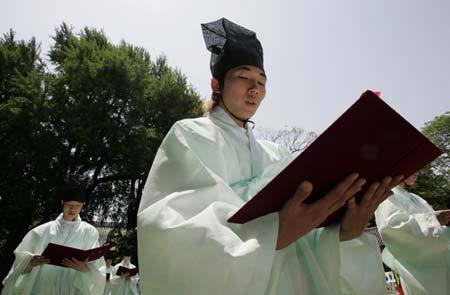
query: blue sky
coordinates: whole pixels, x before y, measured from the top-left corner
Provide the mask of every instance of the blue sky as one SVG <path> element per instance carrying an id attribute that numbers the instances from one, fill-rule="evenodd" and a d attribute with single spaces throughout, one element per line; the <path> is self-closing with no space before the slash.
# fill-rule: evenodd
<path id="1" fill-rule="evenodd" d="M 154 58 L 163 52 L 167 57 L 170 65 L 181 70 L 195 89 L 204 97 L 210 96 L 209 52 L 205 49 L 199 24 L 226 17 L 256 32 L 263 45 L 265 54 L 265 67 L 268 75 L 267 94 L 265 101 L 255 117 L 257 126 L 275 128 L 295 126 L 320 133 L 329 125 L 367 89 L 381 90 L 383 99 L 414 125 L 419 128 L 436 116 L 450 110 L 450 1 L 389 0 L 297 1 L 242 1 L 232 0 L 224 1 L 204 0 L 166 1 L 68 0 L 18 0 L 12 1 L 0 0 L 0 32 L 6 32 L 11 28 L 16 31 L 18 38 L 25 39 L 35 36 L 42 45 L 42 52 L 46 52 L 51 43 L 55 28 L 64 21 L 73 26 L 76 32 L 85 26 L 102 29 L 112 42 L 116 43 L 123 39 L 132 44 L 146 48 Z"/>

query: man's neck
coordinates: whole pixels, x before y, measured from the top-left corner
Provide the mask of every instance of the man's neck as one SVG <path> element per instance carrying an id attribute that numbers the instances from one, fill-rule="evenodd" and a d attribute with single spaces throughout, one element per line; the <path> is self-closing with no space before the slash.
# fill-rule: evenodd
<path id="1" fill-rule="evenodd" d="M 224 106 L 222 101 L 221 101 L 218 106 L 219 107 L 225 111 L 238 126 L 242 128 L 246 128 L 244 126 L 244 122 L 241 120 L 237 118 L 230 112 L 226 106 Z"/>
<path id="2" fill-rule="evenodd" d="M 76 220 L 78 217 L 78 215 L 74 217 L 67 216 L 63 216 L 63 220 L 68 222 L 72 222 L 76 221 Z"/>

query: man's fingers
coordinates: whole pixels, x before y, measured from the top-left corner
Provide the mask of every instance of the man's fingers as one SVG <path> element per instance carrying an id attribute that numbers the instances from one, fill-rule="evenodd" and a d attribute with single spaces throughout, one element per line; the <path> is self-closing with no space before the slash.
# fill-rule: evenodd
<path id="1" fill-rule="evenodd" d="M 302 181 L 298 187 L 297 187 L 296 191 L 293 196 L 290 200 L 293 202 L 300 204 L 301 203 L 311 194 L 313 187 L 313 185 L 308 181 Z"/>
<path id="2" fill-rule="evenodd" d="M 380 183 L 376 182 L 372 183 L 371 184 L 367 190 L 365 192 L 362 198 L 361 203 L 362 206 L 365 207 L 369 206 L 371 202 L 374 197 L 375 192 L 376 192 L 380 185 Z"/>
<path id="3" fill-rule="evenodd" d="M 353 197 L 347 201 L 347 205 L 348 209 L 352 209 L 356 208 L 356 202 L 354 197 Z"/>
<path id="4" fill-rule="evenodd" d="M 361 191 L 362 187 L 366 182 L 366 180 L 362 178 L 360 178 L 354 182 L 344 193 L 341 197 L 333 202 L 328 209 L 329 209 L 330 212 L 333 212 L 337 210 L 341 207 L 345 205 L 345 204 L 349 199 L 354 198 L 354 195 L 360 191 Z M 355 205 L 356 207 L 356 202 Z"/>
<path id="5" fill-rule="evenodd" d="M 340 202 L 341 201 L 346 202 L 342 198 L 345 193 L 359 177 L 359 173 L 354 173 L 349 175 L 344 179 L 344 180 L 340 182 L 334 187 L 320 200 L 316 203 L 320 206 L 322 206 L 325 208 L 329 208 L 334 206 L 336 202 Z"/>
<path id="6" fill-rule="evenodd" d="M 37 255 L 33 255 L 33 257 L 31 263 L 36 266 L 49 263 L 50 261 L 50 260 L 44 257 L 45 256 Z"/>
<path id="7" fill-rule="evenodd" d="M 398 175 L 391 179 L 391 181 L 388 186 L 386 190 L 386 194 L 387 192 L 389 195 L 391 190 L 402 182 L 404 178 L 403 175 Z M 383 195 L 383 199 L 386 199 L 385 195 L 384 197 Z"/>
<path id="8" fill-rule="evenodd" d="M 383 179 L 375 192 L 372 199 L 372 204 L 377 203 L 379 203 L 381 199 L 385 196 L 388 191 L 390 191 L 389 186 L 392 180 L 392 177 L 388 176 L 384 178 Z"/>
<path id="9" fill-rule="evenodd" d="M 75 265 L 75 262 L 71 259 L 64 258 L 61 263 L 66 266 L 67 266 L 71 267 Z"/>
<path id="10" fill-rule="evenodd" d="M 393 178 L 389 187 L 389 191 L 390 190 L 398 185 L 404 180 L 404 176 L 402 175 L 398 175 Z"/>

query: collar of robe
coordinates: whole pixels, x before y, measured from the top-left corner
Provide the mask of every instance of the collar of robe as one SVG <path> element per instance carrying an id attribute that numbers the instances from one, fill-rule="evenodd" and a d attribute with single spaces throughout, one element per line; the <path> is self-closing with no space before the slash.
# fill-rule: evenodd
<path id="1" fill-rule="evenodd" d="M 247 130 L 249 126 L 250 125 L 246 123 L 248 123 L 252 124 L 251 130 L 255 128 L 255 123 L 249 119 L 245 120 L 240 118 L 236 116 L 227 108 L 225 104 L 223 104 L 226 110 L 226 111 L 222 108 L 220 106 L 216 106 L 212 111 L 210 111 L 209 115 L 225 123 L 234 127 L 238 127 L 242 129 Z M 234 118 L 244 123 L 244 127 L 239 126 L 232 118 Z"/>
<path id="2" fill-rule="evenodd" d="M 252 125 L 252 130 L 255 126 L 255 124 L 252 120 L 248 119 L 243 119 L 238 117 L 232 113 L 226 105 L 224 100 L 222 99 L 221 98 L 223 105 L 228 113 L 229 114 L 234 118 L 237 120 L 242 122 L 245 128 L 247 123 L 251 123 Z"/>
<path id="3" fill-rule="evenodd" d="M 65 221 L 63 217 L 63 213 L 61 213 L 56 219 L 58 222 L 62 224 L 63 223 L 68 221 Z M 73 222 L 78 223 L 82 221 L 80 215 L 78 215 L 76 220 Z"/>

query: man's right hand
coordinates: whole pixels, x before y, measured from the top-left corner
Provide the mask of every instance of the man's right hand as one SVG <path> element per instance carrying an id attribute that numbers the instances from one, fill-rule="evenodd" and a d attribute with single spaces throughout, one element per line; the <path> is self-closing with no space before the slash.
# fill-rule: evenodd
<path id="1" fill-rule="evenodd" d="M 357 173 L 349 175 L 332 189 L 322 198 L 310 204 L 303 203 L 306 198 L 311 194 L 313 187 L 309 181 L 303 181 L 298 187 L 295 193 L 286 203 L 279 213 L 279 225 L 278 238 L 276 247 L 277 251 L 288 246 L 324 222 L 329 215 L 341 207 L 361 189 L 365 182 Z"/>
<path id="2" fill-rule="evenodd" d="M 37 255 L 33 255 L 33 256 L 28 266 L 25 271 L 25 273 L 27 273 L 31 271 L 35 266 L 39 266 L 41 265 L 50 263 L 50 260 L 44 257 L 45 256 Z"/>
<path id="3" fill-rule="evenodd" d="M 130 273 L 128 272 L 124 272 L 121 274 L 121 278 L 129 279 L 130 277 Z"/>

